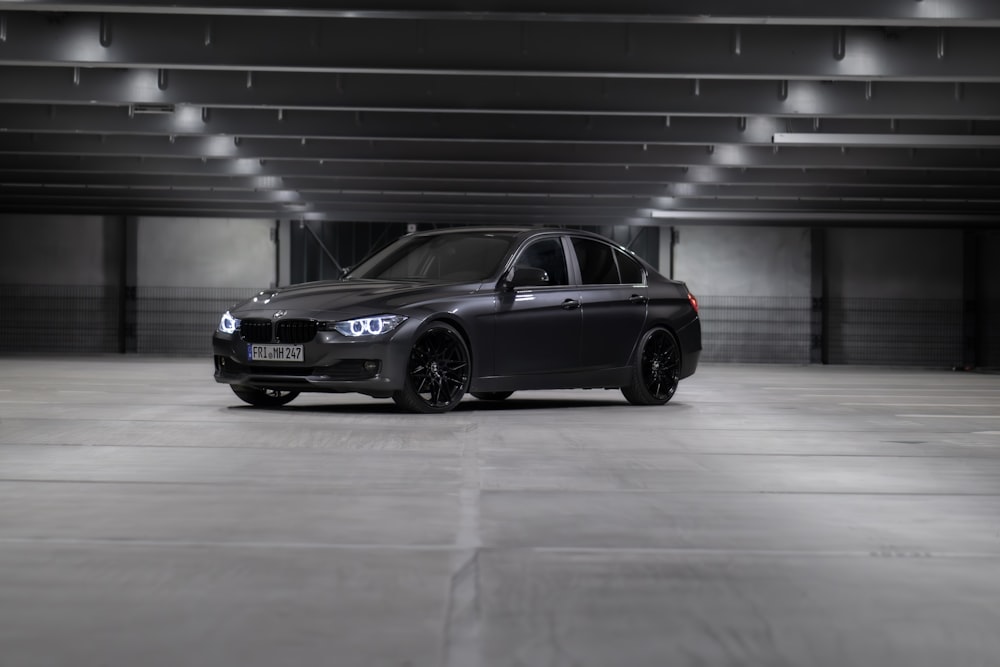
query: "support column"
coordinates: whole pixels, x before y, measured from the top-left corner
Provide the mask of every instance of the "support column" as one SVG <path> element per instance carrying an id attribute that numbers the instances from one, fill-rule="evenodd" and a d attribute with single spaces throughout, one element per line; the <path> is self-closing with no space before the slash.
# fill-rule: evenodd
<path id="1" fill-rule="evenodd" d="M 810 363 L 829 364 L 829 313 L 830 307 L 827 286 L 826 253 L 826 231 L 821 228 L 811 228 L 810 233 L 811 250 L 810 254 L 811 280 L 810 290 L 812 315 L 811 326 Z"/>
<path id="2" fill-rule="evenodd" d="M 677 254 L 677 246 L 680 240 L 680 233 L 678 227 L 671 227 L 669 237 L 670 237 L 669 254 L 669 276 L 672 280 L 675 276 L 675 269 Z"/>
<path id="3" fill-rule="evenodd" d="M 963 235 L 963 300 L 962 365 L 965 370 L 977 367 L 985 357 L 982 344 L 986 339 L 980 323 L 985 320 L 980 315 L 980 252 L 981 242 L 980 233 L 974 230 L 964 230 Z"/>
<path id="4" fill-rule="evenodd" d="M 124 216 L 110 216 L 103 219 L 104 283 L 107 287 L 107 318 L 116 325 L 113 335 L 115 349 L 122 354 L 135 351 L 135 299 L 137 243 L 136 236 L 137 227 L 135 219 Z"/>
<path id="5" fill-rule="evenodd" d="M 137 287 L 138 263 L 137 259 L 138 251 L 138 219 L 134 217 L 124 217 L 120 220 L 122 225 L 121 242 L 121 256 L 119 283 L 119 353 L 137 352 Z"/>
<path id="6" fill-rule="evenodd" d="M 657 268 L 660 273 L 667 277 L 673 277 L 674 227 L 661 227 L 660 230 L 658 244 L 658 257 Z"/>
<path id="7" fill-rule="evenodd" d="M 291 284 L 291 258 L 292 250 L 291 221 L 287 220 L 281 220 L 276 222 L 275 242 L 276 264 L 276 269 L 275 278 L 277 286 L 286 286 Z"/>

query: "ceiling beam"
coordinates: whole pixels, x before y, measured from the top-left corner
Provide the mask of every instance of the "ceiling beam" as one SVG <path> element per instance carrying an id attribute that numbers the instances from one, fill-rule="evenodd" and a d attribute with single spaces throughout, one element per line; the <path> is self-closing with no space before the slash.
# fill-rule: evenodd
<path id="1" fill-rule="evenodd" d="M 178 137 L 172 141 L 165 137 L 136 141 L 139 157 L 181 157 L 225 161 L 235 174 L 261 160 L 325 161 L 394 163 L 431 162 L 462 164 L 507 164 L 547 166 L 553 168 L 572 165 L 617 166 L 624 170 L 647 167 L 728 167 L 896 169 L 1000 169 L 1000 150 L 981 150 L 974 148 L 929 148 L 914 150 L 895 147 L 857 147 L 846 149 L 831 147 L 733 145 L 703 146 L 671 145 L 591 145 L 520 143 L 467 144 L 454 142 L 437 142 L 333 140 L 300 141 L 285 139 L 245 139 L 237 141 L 232 137 Z M 89 137 L 89 150 L 78 143 L 63 149 L 67 166 L 82 155 L 102 153 L 100 137 Z"/>
<path id="2" fill-rule="evenodd" d="M 661 118 L 690 115 L 727 116 L 841 116 L 875 118 L 933 118 L 1000 119 L 1000 87 L 999 83 L 879 81 L 740 80 L 708 79 L 696 83 L 689 79 L 662 79 L 551 77 L 546 79 L 503 76 L 489 77 L 432 75 L 342 74 L 258 71 L 125 69 L 13 66 L 0 68 L 0 102 L 101 105 L 166 104 L 253 109 L 434 112 L 581 115 L 647 115 Z"/>
<path id="3" fill-rule="evenodd" d="M 272 217 L 289 219 L 302 218 L 329 220 L 457 222 L 473 223 L 488 221 L 525 224 L 594 224 L 598 221 L 613 221 L 617 224 L 634 224 L 639 221 L 671 220 L 684 221 L 752 220 L 758 223 L 773 224 L 786 220 L 847 223 L 850 219 L 888 222 L 894 220 L 905 226 L 920 226 L 922 222 L 951 220 L 984 226 L 996 225 L 1000 218 L 1000 209 L 996 204 L 978 203 L 939 206 L 925 201 L 906 206 L 891 202 L 860 206 L 852 202 L 816 201 L 805 207 L 786 201 L 742 200 L 722 203 L 710 200 L 674 200 L 673 205 L 652 207 L 571 206 L 447 203 L 339 201 L 314 204 L 294 202 L 172 199 L 159 197 L 149 200 L 126 196 L 67 197 L 47 196 L 5 197 L 0 203 L 0 212 L 32 209 L 54 211 L 59 209 L 110 214 L 115 211 L 128 210 L 139 216 L 154 209 L 168 213 L 192 215 L 209 211 L 236 216 L 255 211 Z"/>
<path id="4" fill-rule="evenodd" d="M 520 171 L 543 167 L 546 172 L 571 167 L 608 167 L 622 172 L 622 181 L 633 178 L 629 171 L 640 170 L 636 177 L 642 178 L 644 169 L 666 167 L 688 167 L 814 169 L 833 169 L 1000 170 L 1000 150 L 948 149 L 853 148 L 848 150 L 822 147 L 790 147 L 777 150 L 755 146 L 696 147 L 692 146 L 650 146 L 646 149 L 630 146 L 537 146 L 533 144 L 506 144 L 478 146 L 473 150 L 460 144 L 391 142 L 372 143 L 332 141 L 302 144 L 262 139 L 242 141 L 238 147 L 229 141 L 209 158 L 173 160 L 169 168 L 187 174 L 185 162 L 202 161 L 221 174 L 258 175 L 269 160 L 279 164 L 275 172 L 293 174 L 310 168 L 310 162 L 321 167 L 337 162 L 352 166 L 362 163 L 407 165 L 413 164 L 413 174 L 421 173 L 427 164 L 470 167 L 480 165 L 517 167 Z M 93 170 L 102 158 L 76 155 L 8 155 L 3 162 L 24 169 Z M 119 159 L 118 164 L 139 168 L 153 160 L 171 157 L 170 143 L 164 139 L 162 151 L 157 154 Z"/>
<path id="5" fill-rule="evenodd" d="M 488 143 L 657 144 L 696 145 L 741 144 L 771 145 L 776 134 L 792 133 L 828 136 L 837 134 L 960 135 L 975 143 L 975 138 L 1000 135 L 1000 121 L 914 120 L 892 122 L 872 119 L 747 118 L 719 117 L 677 117 L 667 123 L 661 118 L 579 117 L 441 114 L 421 113 L 406 114 L 294 111 L 281 114 L 272 111 L 239 109 L 212 109 L 184 108 L 173 113 L 131 114 L 124 108 L 0 104 L 0 146 L 23 144 L 26 150 L 50 152 L 46 145 L 65 146 L 68 152 L 84 151 L 99 139 L 101 146 L 133 146 L 133 154 L 147 145 L 159 145 L 165 137 L 206 137 L 216 142 L 219 137 L 261 138 L 438 141 Z"/>
<path id="6" fill-rule="evenodd" d="M 0 46 L 0 65 L 30 65 L 259 71 L 339 72 L 556 77 L 577 76 L 752 79 L 888 79 L 918 81 L 999 81 L 1000 42 L 992 31 L 970 28 L 918 28 L 891 30 L 869 27 L 748 25 L 740 27 L 709 24 L 678 24 L 528 23 L 516 21 L 362 21 L 346 19 L 117 14 L 49 14 L 12 11 L 4 16 L 5 39 Z"/>
<path id="7" fill-rule="evenodd" d="M 192 188 L 229 188 L 246 189 L 284 187 L 292 189 L 343 189 L 449 191 L 610 193 L 664 196 L 671 185 L 688 184 L 777 187 L 789 186 L 820 187 L 875 186 L 934 189 L 995 187 L 999 181 L 994 171 L 935 171 L 836 169 L 816 170 L 787 169 L 681 168 L 645 168 L 628 172 L 618 169 L 587 166 L 550 170 L 488 165 L 480 166 L 409 163 L 402 165 L 358 163 L 264 163 L 255 175 L 233 175 L 227 165 L 212 161 L 149 158 L 141 161 L 129 158 L 97 157 L 70 162 L 58 159 L 33 158 L 29 161 L 0 159 L 0 184 L 73 184 L 79 186 L 112 186 Z"/>
<path id="8" fill-rule="evenodd" d="M 0 194 L 5 201 L 23 199 L 80 201 L 112 199 L 123 201 L 168 201 L 305 205 L 312 207 L 321 207 L 328 204 L 348 207 L 399 206 L 417 210 L 423 207 L 466 207 L 470 208 L 491 207 L 499 211 L 514 212 L 521 210 L 557 208 L 567 213 L 627 213 L 652 206 L 653 202 L 647 197 L 622 196 L 597 198 L 586 195 L 566 195 L 526 194 L 514 197 L 504 194 L 478 193 L 389 192 L 354 190 L 347 191 L 325 190 L 301 191 L 284 189 L 266 189 L 244 190 L 225 189 L 123 188 L 119 187 L 83 188 L 53 185 L 39 186 L 5 186 L 0 186 Z"/>
<path id="9" fill-rule="evenodd" d="M 294 191 L 192 191 L 108 189 L 82 190 L 78 188 L 49 187 L 2 188 L 3 201 L 13 203 L 20 201 L 84 203 L 111 200 L 118 203 L 175 201 L 187 204 L 272 206 L 281 209 L 303 210 L 399 211 L 434 213 L 449 213 L 454 211 L 485 212 L 514 216 L 552 213 L 560 216 L 597 217 L 631 216 L 648 217 L 659 211 L 865 211 L 899 212 L 916 211 L 958 211 L 1000 214 L 1000 200 L 946 201 L 923 199 L 883 201 L 866 201 L 832 198 L 817 198 L 801 200 L 750 198 L 662 198 L 655 200 L 638 198 L 594 199 L 587 197 L 553 197 L 535 196 L 515 197 L 487 195 L 342 192 L 313 193 L 309 199 Z"/>
<path id="10" fill-rule="evenodd" d="M 212 190 L 223 191 L 291 190 L 304 193 L 343 192 L 438 194 L 500 194 L 508 196 L 540 195 L 544 196 L 619 197 L 651 197 L 682 196 L 690 198 L 739 198 L 762 197 L 774 198 L 913 199 L 1000 199 L 1000 184 L 993 178 L 970 183 L 969 177 L 943 185 L 938 178 L 910 179 L 894 185 L 857 176 L 854 183 L 825 183 L 820 179 L 799 183 L 767 182 L 760 178 L 754 183 L 700 183 L 694 180 L 680 180 L 664 183 L 609 181 L 501 180 L 458 178 L 410 178 L 333 176 L 225 176 L 201 175 L 172 175 L 168 184 L 171 192 Z M 110 173 L 0 171 L 0 188 L 10 191 L 18 187 L 68 187 L 91 189 L 165 189 L 163 176 L 134 172 Z"/>
<path id="11" fill-rule="evenodd" d="M 917 202 L 1000 203 L 1000 185 L 989 187 L 946 187 L 924 188 L 913 186 L 850 186 L 726 185 L 672 184 L 659 187 L 637 186 L 589 187 L 499 183 L 481 184 L 463 188 L 440 181 L 427 189 L 401 182 L 379 182 L 354 184 L 339 182 L 310 182 L 304 179 L 243 179 L 212 183 L 172 180 L 169 189 L 158 183 L 132 179 L 127 185 L 119 179 L 88 180 L 84 183 L 49 179 L 44 185 L 25 177 L 16 181 L 0 177 L 0 197 L 11 198 L 30 196 L 87 199 L 112 196 L 133 199 L 181 199 L 193 201 L 306 202 L 312 205 L 342 200 L 376 202 L 410 201 L 471 204 L 556 205 L 561 207 L 584 206 L 619 206 L 654 207 L 663 199 L 749 200 L 792 200 L 804 203 L 831 200 L 843 202 L 896 202 L 905 207 Z"/>
<path id="12" fill-rule="evenodd" d="M 298 0 L 278 3 L 273 0 L 186 0 L 136 3 L 129 0 L 5 0 L 0 3 L 0 11 L 23 11 L 138 13 L 278 17 L 493 20 L 556 21 L 602 21 L 756 24 L 885 25 L 917 26 L 929 23 L 951 25 L 1000 25 L 1000 8 L 988 0 L 965 0 L 959 3 L 952 0 L 841 0 L 835 3 L 803 2 L 799 0 L 760 0 L 750 3 L 745 0 L 681 0 L 668 3 L 654 0 L 617 0 L 613 5 L 597 0 L 519 0 L 514 2 L 495 0 L 477 2 L 474 9 L 458 8 L 451 2 L 407 2 L 403 0 L 367 0 L 362 4 L 340 0 Z"/>
<path id="13" fill-rule="evenodd" d="M 934 212 L 912 211 L 908 212 L 804 211 L 666 211 L 647 217 L 592 217 L 564 216 L 551 212 L 539 215 L 519 215 L 518 224 L 590 226 L 607 225 L 664 226 L 711 224 L 715 225 L 861 227 L 869 226 L 910 228 L 919 227 L 994 228 L 1000 221 L 997 213 Z M 58 204 L 50 202 L 21 202 L 16 204 L 0 202 L 0 212 L 24 214 L 43 213 L 60 213 L 74 215 L 119 215 L 161 217 L 214 217 L 218 216 L 273 219 L 364 222 L 380 223 L 401 222 L 425 224 L 456 223 L 469 225 L 484 224 L 511 224 L 510 215 L 478 212 L 432 213 L 391 210 L 373 212 L 344 210 L 275 211 L 273 207 L 229 206 L 217 208 L 198 203 L 159 203 L 139 205 L 112 201 L 84 204 Z"/>

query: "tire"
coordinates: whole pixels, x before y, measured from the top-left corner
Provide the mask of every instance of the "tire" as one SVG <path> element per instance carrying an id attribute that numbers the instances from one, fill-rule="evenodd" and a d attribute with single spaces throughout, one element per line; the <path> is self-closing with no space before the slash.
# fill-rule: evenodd
<path id="1" fill-rule="evenodd" d="M 416 338 L 410 352 L 403 389 L 393 393 L 392 397 L 396 404 L 407 411 L 418 413 L 442 413 L 450 411 L 460 402 L 468 387 L 470 379 L 471 361 L 469 351 L 462 337 L 455 328 L 443 322 L 434 322 Z"/>
<path id="2" fill-rule="evenodd" d="M 249 404 L 256 407 L 279 407 L 284 405 L 295 399 L 301 392 L 275 389 L 260 389 L 252 387 L 236 385 L 230 385 L 233 391 L 240 399 Z"/>
<path id="3" fill-rule="evenodd" d="M 679 382 L 680 362 L 680 351 L 675 337 L 666 329 L 659 327 L 650 330 L 644 334 L 639 344 L 633 376 L 631 383 L 620 389 L 628 402 L 634 405 L 663 405 L 673 397 Z"/>
<path id="4" fill-rule="evenodd" d="M 510 397 L 515 392 L 511 391 L 499 391 L 497 392 L 472 392 L 471 395 L 477 399 L 485 401 L 501 401 Z"/>

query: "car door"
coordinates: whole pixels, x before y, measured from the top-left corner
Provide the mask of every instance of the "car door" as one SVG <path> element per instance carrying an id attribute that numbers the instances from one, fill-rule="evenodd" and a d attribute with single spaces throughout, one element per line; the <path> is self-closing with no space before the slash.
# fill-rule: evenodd
<path id="1" fill-rule="evenodd" d="M 538 280 L 539 284 L 499 290 L 495 323 L 496 342 L 495 349 L 495 373 L 502 376 L 556 374 L 576 369 L 580 361 L 581 339 L 581 318 L 579 289 L 570 282 L 565 250 L 561 237 L 554 235 L 530 241 L 515 259 L 514 268 L 524 267 L 544 270 L 547 279 Z"/>
<path id="2" fill-rule="evenodd" d="M 632 257 L 608 244 L 596 239 L 581 237 L 572 237 L 572 246 L 579 269 L 582 318 L 581 366 L 588 369 L 605 368 L 621 368 L 627 365 L 633 348 L 645 325 L 648 295 L 642 268 Z"/>

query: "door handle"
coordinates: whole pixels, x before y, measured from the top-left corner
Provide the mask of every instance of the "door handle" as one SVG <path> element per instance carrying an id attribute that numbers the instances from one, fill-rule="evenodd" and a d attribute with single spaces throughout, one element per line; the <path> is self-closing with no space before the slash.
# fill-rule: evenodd
<path id="1" fill-rule="evenodd" d="M 572 299 L 566 299 L 561 305 L 562 309 L 571 310 L 579 308 L 581 304 L 579 301 Z"/>
<path id="2" fill-rule="evenodd" d="M 648 297 L 642 295 L 634 294 L 627 298 L 629 302 L 633 304 L 644 304 L 648 302 Z"/>

